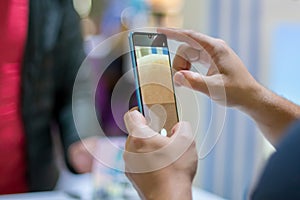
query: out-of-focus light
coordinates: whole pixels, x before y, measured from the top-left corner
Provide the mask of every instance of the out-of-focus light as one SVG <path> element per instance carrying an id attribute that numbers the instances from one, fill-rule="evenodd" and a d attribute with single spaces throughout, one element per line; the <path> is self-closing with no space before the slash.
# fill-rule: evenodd
<path id="1" fill-rule="evenodd" d="M 147 17 L 145 12 L 140 12 L 135 9 L 137 8 L 132 7 L 128 7 L 124 9 L 121 14 L 121 22 L 124 27 L 128 29 L 133 29 L 135 28 L 147 26 Z"/>
<path id="2" fill-rule="evenodd" d="M 153 11 L 167 13 L 175 13 L 179 12 L 182 8 L 183 4 L 183 0 L 171 0 L 173 1 L 167 0 L 147 0 L 145 1 L 149 4 Z"/>
<path id="3" fill-rule="evenodd" d="M 92 4 L 92 0 L 73 0 L 74 9 L 75 9 L 82 19 L 83 18 L 84 18 L 88 16 L 90 12 Z"/>

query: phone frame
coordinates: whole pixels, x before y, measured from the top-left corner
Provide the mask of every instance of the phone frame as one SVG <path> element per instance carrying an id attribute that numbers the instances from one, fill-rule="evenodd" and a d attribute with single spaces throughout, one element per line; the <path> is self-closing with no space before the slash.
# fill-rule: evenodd
<path id="1" fill-rule="evenodd" d="M 171 62 L 170 55 L 167 38 L 165 34 L 150 32 L 130 32 L 128 36 L 130 45 L 130 52 L 131 58 L 134 74 L 135 83 L 136 89 L 136 93 L 138 104 L 139 111 L 144 115 L 143 102 L 141 92 L 140 81 L 138 73 L 138 69 L 136 56 L 135 51 L 135 46 L 133 37 L 136 35 L 156 36 L 157 35 L 164 37 L 165 46 L 161 46 L 167 48 L 168 54 L 169 64 L 171 75 L 172 86 L 174 98 L 176 113 L 177 122 L 179 121 L 178 112 L 177 103 L 173 78 L 173 74 L 171 66 Z"/>

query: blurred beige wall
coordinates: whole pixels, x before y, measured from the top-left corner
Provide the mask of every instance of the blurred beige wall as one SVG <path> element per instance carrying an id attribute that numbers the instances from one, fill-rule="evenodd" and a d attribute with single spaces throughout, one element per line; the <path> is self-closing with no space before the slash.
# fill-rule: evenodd
<path id="1" fill-rule="evenodd" d="M 185 0 L 183 8 L 183 27 L 189 29 L 191 29 L 205 33 L 209 32 L 208 31 L 208 21 L 207 19 L 209 7 L 209 1 L 207 0 Z"/>

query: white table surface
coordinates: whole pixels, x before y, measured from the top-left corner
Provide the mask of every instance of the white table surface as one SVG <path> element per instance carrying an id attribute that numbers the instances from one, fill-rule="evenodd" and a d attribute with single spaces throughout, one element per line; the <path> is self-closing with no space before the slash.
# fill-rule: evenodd
<path id="1" fill-rule="evenodd" d="M 69 200 L 80 199 L 84 200 L 87 199 L 91 199 L 89 198 L 83 197 L 79 197 L 75 198 L 62 191 L 54 191 L 50 192 L 45 192 L 27 193 L 23 194 L 5 195 L 0 195 L 0 199 L 10 200 Z M 222 198 L 197 188 L 194 188 L 193 191 L 193 199 L 198 200 L 198 199 L 211 200 L 222 200 Z"/>
<path id="2" fill-rule="evenodd" d="M 84 200 L 92 200 L 93 185 L 91 179 L 92 181 L 92 175 L 90 174 L 74 175 L 67 171 L 61 171 L 60 178 L 58 182 L 54 191 L 46 192 L 39 192 L 19 194 L 7 195 L 0 195 L 0 200 L 73 200 L 77 199 Z M 205 200 L 224 200 L 224 199 L 213 194 L 196 187 L 193 187 L 193 199 L 196 200 L 202 199 Z M 137 196 L 136 192 L 132 189 L 133 195 L 137 197 L 134 199 L 139 199 Z"/>

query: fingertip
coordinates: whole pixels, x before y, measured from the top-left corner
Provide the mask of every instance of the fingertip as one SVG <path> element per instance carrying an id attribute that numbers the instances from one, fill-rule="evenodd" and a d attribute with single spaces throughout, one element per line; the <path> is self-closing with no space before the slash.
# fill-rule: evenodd
<path id="1" fill-rule="evenodd" d="M 181 72 L 184 77 L 185 80 L 184 85 L 186 87 L 202 92 L 206 94 L 208 94 L 208 86 L 207 84 L 211 83 L 206 80 L 208 80 L 207 77 L 199 73 L 190 71 L 188 70 L 182 70 Z"/>
<path id="2" fill-rule="evenodd" d="M 132 110 L 134 111 L 128 111 L 124 116 L 124 122 L 128 132 L 130 134 L 134 128 L 135 127 L 141 126 L 141 124 L 144 125 L 146 124 L 146 120 L 142 114 L 138 111 L 136 110 Z"/>
<path id="3" fill-rule="evenodd" d="M 138 111 L 138 108 L 139 107 L 135 106 L 133 107 L 128 111 L 134 111 L 134 110 Z"/>
<path id="4" fill-rule="evenodd" d="M 186 87 L 195 89 L 195 85 L 196 87 L 200 82 L 201 84 L 202 79 L 200 74 L 198 73 L 187 70 L 181 70 L 177 72 L 176 72 L 174 76 L 174 80 L 175 84 L 179 85 L 180 86 L 184 86 Z"/>
<path id="5" fill-rule="evenodd" d="M 134 121 L 139 122 L 143 121 L 143 117 L 144 118 L 142 114 L 137 110 L 135 109 L 133 109 L 125 113 L 124 117 L 124 121 Z"/>
<path id="6" fill-rule="evenodd" d="M 184 85 L 185 78 L 183 74 L 179 71 L 180 72 L 176 72 L 174 75 L 174 82 L 177 86 L 181 86 Z"/>

